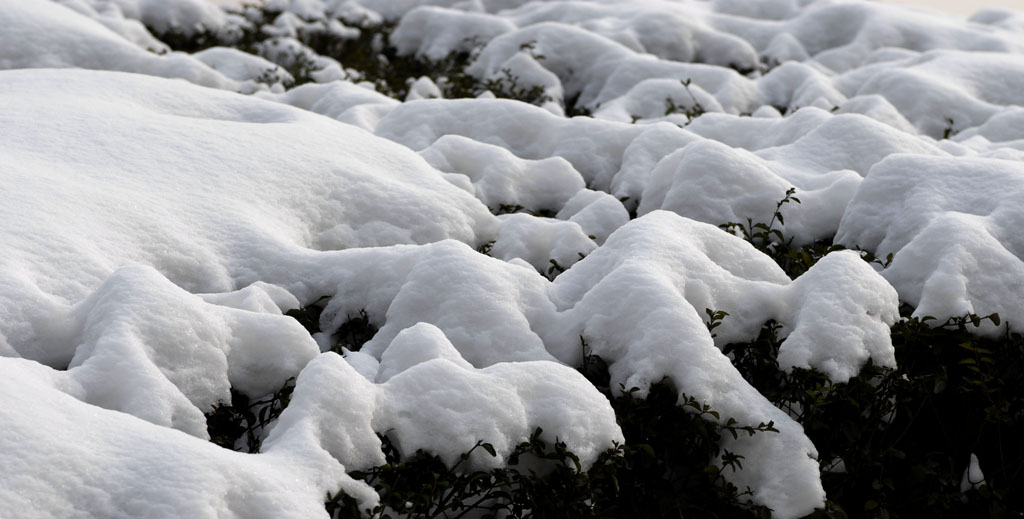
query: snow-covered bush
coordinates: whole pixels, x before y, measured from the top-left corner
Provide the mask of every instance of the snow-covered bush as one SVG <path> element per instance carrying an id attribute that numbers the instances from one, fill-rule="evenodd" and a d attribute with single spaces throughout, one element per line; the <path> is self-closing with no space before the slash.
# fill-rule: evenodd
<path id="1" fill-rule="evenodd" d="M 7 517 L 674 517 L 1012 516 L 1021 511 L 1024 361 L 1024 214 L 1023 17 L 1010 11 L 983 10 L 970 21 L 863 0 L 635 0 L 267 0 L 262 2 L 189 0 L 0 0 L 0 244 L 0 499 Z"/>

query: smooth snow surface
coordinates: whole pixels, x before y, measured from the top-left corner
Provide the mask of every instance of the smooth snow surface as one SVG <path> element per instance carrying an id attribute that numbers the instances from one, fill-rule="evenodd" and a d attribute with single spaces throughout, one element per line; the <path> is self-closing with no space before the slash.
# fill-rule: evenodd
<path id="1" fill-rule="evenodd" d="M 623 437 L 607 399 L 575 370 L 585 354 L 599 354 L 609 365 L 612 384 L 643 396 L 661 379 L 743 426 L 773 421 L 781 433 L 726 439 L 722 446 L 744 456 L 743 469 L 725 475 L 780 518 L 803 517 L 826 503 L 815 448 L 799 424 L 746 382 L 720 347 L 754 339 L 767 319 L 781 324 L 780 369 L 815 369 L 842 384 L 868 363 L 896 366 L 889 331 L 903 302 L 941 320 L 969 312 L 1003 318 L 980 332 L 1024 331 L 1024 55 L 1024 13 L 983 9 L 968 22 L 949 15 L 862 0 L 562 1 L 516 0 L 266 0 L 279 15 L 258 22 L 206 0 L 0 0 L 0 354 L 0 500 L 14 517 L 324 517 L 324 495 L 344 491 L 371 507 L 380 496 L 345 474 L 384 462 L 379 434 L 386 434 L 403 455 L 425 449 L 452 464 L 479 440 L 493 444 L 497 457 L 480 453 L 469 461 L 478 469 L 497 466 L 539 426 L 546 441 L 563 440 L 586 467 Z M 499 89 L 448 100 L 445 78 L 411 77 L 403 100 L 388 97 L 337 56 L 320 56 L 298 40 L 307 30 L 355 40 L 363 24 L 395 23 L 389 43 L 398 53 L 440 60 L 454 52 L 471 53 L 470 76 L 543 92 L 537 106 L 500 97 Z M 204 414 L 231 400 L 232 389 L 255 400 L 273 393 L 295 377 L 294 397 L 254 456 L 232 452 L 209 443 Z M 718 226 L 771 221 L 795 245 L 831 242 L 893 260 L 887 267 L 865 263 L 856 250 L 833 251 L 795 280 L 755 247 Z M 161 41 L 205 33 L 236 42 L 249 29 L 273 37 L 246 50 L 217 45 L 188 55 Z M 364 316 L 378 331 L 359 351 L 332 352 L 347 321 Z M 284 312 L 314 304 L 324 307 L 314 336 Z M 984 482 L 973 454 L 961 485 L 965 492 Z M 707 330 L 707 310 L 729 312 L 714 336 Z M 792 187 L 796 202 L 777 206 Z"/>

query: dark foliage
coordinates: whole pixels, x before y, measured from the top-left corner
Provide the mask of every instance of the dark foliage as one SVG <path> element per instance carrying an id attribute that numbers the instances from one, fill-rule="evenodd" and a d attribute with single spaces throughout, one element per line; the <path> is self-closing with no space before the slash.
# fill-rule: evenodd
<path id="1" fill-rule="evenodd" d="M 826 517 L 1020 517 L 1024 507 L 1020 493 L 1013 490 L 1024 488 L 1024 403 L 1019 390 L 1024 387 L 1024 338 L 1017 334 L 1006 334 L 998 339 L 983 339 L 970 332 L 984 320 L 998 322 L 998 317 L 969 315 L 937 324 L 930 318 L 907 318 L 894 326 L 892 336 L 899 368 L 894 370 L 869 364 L 847 384 L 833 384 L 819 372 L 797 369 L 789 375 L 779 371 L 775 359 L 780 343 L 778 323 L 768 322 L 755 342 L 726 346 L 725 351 L 735 356 L 734 364 L 759 391 L 799 421 L 819 451 L 830 508 L 814 515 Z M 960 482 L 972 452 L 979 456 L 987 484 L 962 494 Z"/>
<path id="2" fill-rule="evenodd" d="M 332 336 L 332 344 L 331 351 L 338 353 L 343 353 L 343 348 L 352 351 L 359 351 L 366 342 L 373 338 L 378 329 L 370 320 L 365 310 L 360 310 L 357 314 L 348 316 L 346 320 Z M 328 298 L 324 297 L 303 308 L 290 310 L 285 314 L 294 318 L 312 334 L 321 332 L 320 319 Z"/>
<path id="3" fill-rule="evenodd" d="M 289 403 L 294 389 L 294 378 L 290 378 L 276 393 L 252 402 L 247 396 L 231 389 L 232 400 L 230 404 L 218 404 L 206 415 L 208 432 L 212 442 L 222 447 L 243 452 L 254 453 L 259 452 L 265 431 L 280 415 Z"/>
<path id="4" fill-rule="evenodd" d="M 1008 331 L 995 338 L 980 338 L 974 331 L 985 322 L 1000 326 L 999 316 L 968 315 L 943 322 L 910 316 L 906 307 L 903 319 L 891 329 L 898 369 L 867 365 L 859 376 L 839 385 L 814 370 L 779 371 L 776 359 L 784 330 L 775 322 L 767 322 L 756 340 L 724 347 L 743 376 L 769 399 L 800 422 L 818 449 L 829 502 L 815 517 L 1024 517 L 1024 337 Z M 749 504 L 747 489 L 738 489 L 725 482 L 723 471 L 743 470 L 743 458 L 719 449 L 721 435 L 776 434 L 772 423 L 741 427 L 694 399 L 680 396 L 667 380 L 652 387 L 649 396 L 639 399 L 634 391 L 612 394 L 604 360 L 588 354 L 580 371 L 610 398 L 626 442 L 606 452 L 586 471 L 562 441 L 543 441 L 541 430 L 517 447 L 504 468 L 482 471 L 466 467 L 472 453 L 494 455 L 493 446 L 481 441 L 452 468 L 424 452 L 403 460 L 383 435 L 387 464 L 351 475 L 372 485 L 382 495 L 382 507 L 368 512 L 377 517 L 460 517 L 477 512 L 492 517 L 767 517 L 769 510 Z M 489 89 L 497 96 L 538 104 L 549 100 L 542 87 L 521 85 L 511 70 L 485 81 L 464 72 L 481 45 L 472 41 L 440 60 L 400 55 L 388 40 L 394 23 L 360 24 L 358 37 L 346 37 L 313 28 L 301 31 L 298 39 L 316 53 L 336 59 L 392 98 L 405 99 L 412 80 L 429 76 L 448 98 L 474 97 Z M 245 452 L 258 452 L 264 433 L 288 404 L 295 381 L 290 381 L 273 394 L 255 402 L 233 390 L 231 402 L 215 406 L 207 415 L 208 432 L 215 444 Z M 790 189 L 768 222 L 733 222 L 722 225 L 773 258 L 792 278 L 801 275 L 827 253 L 843 248 L 825 240 L 797 248 L 783 233 L 784 209 L 801 202 Z M 173 29 L 157 35 L 173 49 L 191 52 L 222 45 L 265 56 L 277 38 L 260 30 L 280 13 L 259 9 L 247 9 L 248 24 L 231 33 Z M 349 317 L 333 338 L 335 351 L 356 351 L 377 332 L 364 311 Z M 300 84 L 312 80 L 317 64 L 301 56 L 277 60 Z M 979 456 L 986 484 L 961 493 L 961 477 L 972 453 Z M 327 510 L 336 517 L 359 517 L 362 513 L 353 499 L 342 494 L 327 498 Z M 312 333 L 318 333 L 323 300 L 289 313 Z M 690 120 L 704 111 L 692 93 L 684 104 L 666 98 L 666 114 L 683 113 Z M 566 98 L 566 116 L 587 116 L 594 107 L 580 105 L 578 96 Z M 729 314 L 707 310 L 711 333 Z M 862 250 L 861 257 L 885 268 L 891 261 Z M 552 278 L 566 269 L 553 260 L 546 273 Z M 947 119 L 942 138 L 956 135 L 954 120 Z M 514 206 L 497 208 L 496 213 L 524 210 Z M 635 218 L 636 201 L 623 200 Z M 799 108 L 779 106 L 780 113 L 794 113 Z M 486 254 L 492 243 L 480 246 Z"/>
<path id="5" fill-rule="evenodd" d="M 540 85 L 523 86 L 510 70 L 502 70 L 499 76 L 487 79 L 474 77 L 465 71 L 482 44 L 472 39 L 465 41 L 467 50 L 457 50 L 438 60 L 416 55 L 400 55 L 388 40 L 396 25 L 393 20 L 376 23 L 348 21 L 360 30 L 357 38 L 340 35 L 314 24 L 298 33 L 298 40 L 318 55 L 335 59 L 345 68 L 358 71 L 364 80 L 373 83 L 378 92 L 399 100 L 405 100 L 413 81 L 424 76 L 433 79 L 445 98 L 472 98 L 490 90 L 496 97 L 514 99 L 538 105 L 550 100 Z M 296 81 L 288 87 L 311 82 L 319 66 L 304 54 L 292 55 L 267 51 L 280 43 L 280 38 L 262 31 L 262 27 L 273 22 L 280 12 L 264 8 L 248 8 L 242 12 L 248 23 L 231 31 L 212 31 L 199 27 L 187 31 L 174 27 L 162 32 L 152 31 L 173 50 L 193 52 L 216 46 L 227 46 L 270 59 L 290 73 Z M 524 50 L 532 52 L 532 44 L 524 44 Z M 534 54 L 536 60 L 544 57 Z"/>
<path id="6" fill-rule="evenodd" d="M 718 426 L 716 411 L 685 396 L 683 406 L 677 405 L 679 394 L 668 382 L 653 386 L 647 399 L 636 398 L 633 390 L 612 400 L 627 442 L 603 453 L 587 471 L 562 441 L 545 442 L 540 429 L 513 451 L 503 468 L 473 471 L 464 468 L 473 453 L 481 450 L 492 456 L 496 454 L 492 446 L 481 441 L 450 468 L 437 457 L 420 452 L 408 459 L 401 459 L 385 434 L 382 438 L 388 463 L 367 471 L 351 472 L 352 476 L 373 486 L 382 496 L 382 504 L 374 510 L 362 511 L 372 517 L 463 517 L 472 512 L 487 517 L 581 518 L 650 517 L 768 517 L 769 510 L 748 504 L 747 494 L 726 482 L 720 470 L 742 470 L 742 457 L 718 449 L 721 434 L 769 434 L 777 432 L 769 422 L 758 427 Z M 329 494 L 326 506 L 333 517 L 359 517 L 361 512 L 352 497 Z M 714 464 L 721 453 L 725 464 L 721 469 Z"/>

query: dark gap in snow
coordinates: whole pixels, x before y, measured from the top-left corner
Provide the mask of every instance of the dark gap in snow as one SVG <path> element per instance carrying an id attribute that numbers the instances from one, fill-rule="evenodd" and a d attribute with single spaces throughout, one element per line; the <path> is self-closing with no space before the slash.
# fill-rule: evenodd
<path id="1" fill-rule="evenodd" d="M 355 316 L 350 315 L 346 321 L 341 325 L 336 333 L 332 337 L 332 342 L 334 345 L 331 349 L 336 352 L 341 353 L 343 349 L 353 352 L 360 350 L 365 343 L 372 339 L 379 329 L 371 322 L 365 310 L 360 310 Z"/>
<path id="2" fill-rule="evenodd" d="M 582 351 L 582 365 L 576 368 L 584 377 L 600 391 L 607 395 L 611 394 L 611 389 L 609 367 L 606 361 L 599 355 L 593 353 L 585 338 L 581 334 L 580 339 Z"/>
<path id="3" fill-rule="evenodd" d="M 489 207 L 488 209 L 496 216 L 508 214 L 522 213 L 529 214 L 536 217 L 555 218 L 558 211 L 556 210 L 545 208 L 527 208 L 518 204 L 500 204 L 496 207 Z"/>
<path id="4" fill-rule="evenodd" d="M 290 377 L 280 389 L 257 400 L 253 400 L 232 388 L 231 393 L 231 402 L 218 404 L 210 411 L 206 413 L 207 427 L 211 442 L 225 448 L 240 452 L 258 453 L 269 429 L 288 405 L 295 386 L 295 379 Z"/>
<path id="5" fill-rule="evenodd" d="M 288 310 L 285 314 L 295 319 L 312 335 L 320 332 L 320 318 L 325 306 L 329 300 L 330 296 L 322 296 L 312 303 L 304 307 L 296 309 Z"/>
<path id="6" fill-rule="evenodd" d="M 348 315 L 346 321 L 329 337 L 330 345 L 329 350 L 341 354 L 346 350 L 350 352 L 359 351 L 365 343 L 372 339 L 380 328 L 372 323 L 365 310 L 360 310 L 354 315 Z M 285 314 L 294 318 L 314 337 L 323 332 L 321 328 L 321 316 L 331 296 L 323 296 L 314 302 L 302 308 L 290 310 Z"/>

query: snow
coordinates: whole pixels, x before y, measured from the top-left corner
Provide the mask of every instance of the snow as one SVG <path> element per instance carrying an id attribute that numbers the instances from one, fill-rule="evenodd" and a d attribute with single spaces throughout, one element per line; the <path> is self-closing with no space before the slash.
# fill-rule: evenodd
<path id="1" fill-rule="evenodd" d="M 415 54 L 425 56 L 432 60 L 441 60 L 453 52 L 468 52 L 472 50 L 474 40 L 484 42 L 488 41 L 501 34 L 515 29 L 515 25 L 508 20 L 483 14 L 430 6 L 415 8 L 403 16 L 390 39 L 391 44 L 402 54 Z"/>
<path id="2" fill-rule="evenodd" d="M 883 161 L 872 169 L 861 189 L 851 202 L 837 235 L 837 241 L 846 244 L 858 244 L 882 257 L 894 253 L 892 265 L 882 273 L 907 302 L 915 306 L 915 315 L 944 318 L 969 312 L 981 315 L 997 313 L 1012 326 L 1024 319 L 1021 280 L 1024 273 L 1024 249 L 1017 233 L 1020 223 L 1022 168 L 1018 161 L 977 158 L 962 158 L 954 161 L 908 155 L 897 155 Z M 998 332 L 993 325 L 985 323 L 988 333 Z"/>
<path id="3" fill-rule="evenodd" d="M 164 32 L 236 34 L 248 21 L 205 0 L 0 0 L 0 243 L 0 419 L 0 499 L 28 517 L 324 517 L 323 496 L 343 490 L 370 507 L 380 496 L 344 473 L 382 464 L 381 433 L 406 456 L 422 449 L 451 464 L 479 441 L 494 445 L 496 458 L 477 448 L 470 465 L 495 468 L 539 426 L 546 442 L 564 441 L 586 467 L 623 437 L 607 399 L 574 369 L 586 354 L 599 354 L 610 366 L 611 386 L 644 394 L 665 377 L 680 391 L 745 426 L 772 420 L 781 433 L 726 439 L 721 446 L 744 456 L 743 470 L 724 474 L 781 518 L 805 516 L 825 502 L 816 450 L 799 423 L 746 382 L 720 348 L 755 338 L 768 319 L 781 324 L 780 369 L 817 369 L 836 383 L 846 382 L 866 364 L 896 367 L 889 331 L 905 302 L 917 316 L 1001 315 L 1003 325 L 983 324 L 980 334 L 1020 331 L 1024 319 L 1024 203 L 1023 14 L 982 9 L 969 22 L 933 12 L 858 0 L 572 1 L 269 0 L 280 14 L 258 29 L 274 37 L 244 50 L 216 46 L 191 54 L 169 51 Z M 468 74 L 544 91 L 538 106 L 496 97 L 499 89 L 472 99 L 442 99 L 443 78 L 415 77 L 401 102 L 374 91 L 360 73 L 298 41 L 310 29 L 353 40 L 360 22 L 396 24 L 390 42 L 400 54 L 439 60 L 456 51 L 472 54 Z M 209 443 L 204 414 L 231 399 L 231 389 L 256 400 L 277 390 L 296 376 L 293 398 L 255 455 L 237 454 Z M 795 246 L 823 240 L 893 258 L 890 266 L 868 265 L 856 251 L 834 251 L 793 280 L 772 259 L 719 225 L 772 221 Z M 379 331 L 357 351 L 332 352 L 344 323 L 363 314 Z M 283 312 L 319 302 L 324 307 L 314 336 Z M 965 492 L 985 481 L 973 453 L 960 487 Z M 297 87 L 286 66 L 312 62 L 311 82 Z M 705 310 L 729 313 L 711 336 Z M 774 212 L 791 187 L 795 200 Z M 570 108 L 592 116 L 565 117 Z"/>
<path id="4" fill-rule="evenodd" d="M 59 0 L 58 3 L 99 22 L 114 32 L 140 47 L 157 52 L 168 52 L 170 47 L 153 36 L 138 19 L 126 18 L 121 8 L 115 3 L 98 4 L 94 2 L 88 2 L 84 0 Z"/>
<path id="5" fill-rule="evenodd" d="M 436 99 L 406 103 L 396 107 L 380 120 L 375 133 L 417 151 L 425 150 L 444 135 L 458 135 L 505 148 L 520 158 L 536 160 L 552 157 L 561 157 L 568 161 L 591 187 L 598 188 L 606 187 L 620 166 L 625 149 L 636 136 L 646 130 L 642 127 L 587 118 L 561 118 L 541 108 L 505 99 L 460 99 L 448 100 Z"/>
<path id="6" fill-rule="evenodd" d="M 61 5 L 48 1 L 3 0 L 0 4 L 0 23 L 5 29 L 0 35 L 0 69 L 70 67 L 133 72 L 165 77 L 182 78 L 201 85 L 235 90 L 238 84 L 192 57 L 181 53 L 159 55 L 149 52 L 112 31 L 101 23 Z"/>
<path id="7" fill-rule="evenodd" d="M 754 154 L 709 140 L 702 140 L 690 144 L 662 159 L 654 169 L 641 197 L 638 213 L 644 214 L 657 209 L 666 209 L 709 223 L 739 222 L 746 224 L 746 217 L 758 222 L 767 222 L 771 220 L 778 201 L 784 198 L 788 189 L 795 186 L 799 188 L 796 195 L 802 203 L 784 208 L 786 224 L 780 226 L 799 243 L 806 243 L 832 235 L 842 216 L 842 209 L 855 192 L 861 178 L 851 170 L 839 170 L 800 182 L 793 181 L 802 178 L 783 164 L 768 162 Z"/>
<path id="8" fill-rule="evenodd" d="M 379 124 L 380 119 L 400 103 L 369 88 L 346 81 L 334 81 L 326 84 L 309 83 L 293 88 L 283 93 L 275 94 L 267 92 L 258 92 L 257 96 L 293 106 L 335 119 L 339 121 L 371 131 Z"/>
<path id="9" fill-rule="evenodd" d="M 287 453 L 294 449 L 322 448 L 349 470 L 367 469 L 385 462 L 377 432 L 388 434 L 402 455 L 411 455 L 419 450 L 435 453 L 449 466 L 456 464 L 460 455 L 482 440 L 494 446 L 496 458 L 478 449 L 469 463 L 480 468 L 499 467 L 517 444 L 528 440 L 537 427 L 544 429 L 543 440 L 564 439 L 588 468 L 602 451 L 623 440 L 609 402 L 574 369 L 548 362 L 502 363 L 478 370 L 463 359 L 438 328 L 420 323 L 396 337 L 396 351 L 383 357 L 376 385 L 360 376 L 342 357 L 329 352 L 317 358 L 299 375 L 292 401 L 265 442 L 267 453 Z"/>
<path id="10" fill-rule="evenodd" d="M 1024 60 L 1021 55 L 995 52 L 971 52 L 947 50 L 936 50 L 906 59 L 889 61 L 861 68 L 836 78 L 836 86 L 848 96 L 878 94 L 887 98 L 920 132 L 933 137 L 941 137 L 947 126 L 957 131 L 981 124 L 994 115 L 1004 106 L 1021 104 L 1024 100 L 1019 90 L 1014 86 L 1024 67 Z"/>
<path id="11" fill-rule="evenodd" d="M 344 124 L 283 105 L 144 76 L 99 71 L 5 71 L 2 88 L 5 102 L 5 124 L 19 131 L 3 143 L 7 178 L 19 184 L 20 199 L 3 205 L 4 218 L 17 234 L 6 240 L 17 253 L 5 257 L 5 263 L 58 290 L 54 295 L 68 300 L 85 295 L 117 265 L 136 260 L 154 264 L 175 283 L 193 290 L 210 292 L 236 288 L 245 272 L 272 263 L 280 251 L 295 247 L 330 248 L 424 242 L 453 237 L 472 243 L 486 241 L 496 233 L 497 220 L 471 196 L 440 178 L 416 154 Z M 76 140 L 54 141 L 42 136 L 73 130 Z M 37 219 L 29 215 L 48 204 L 45 200 L 62 200 Z M 83 252 L 76 255 L 54 255 L 53 249 Z M 53 84 L 74 85 L 74 92 L 54 88 Z M 286 153 L 276 144 L 284 140 L 291 142 Z M 339 146 L 348 147 L 352 153 L 338 154 Z M 403 207 L 382 212 L 375 207 Z"/>
<path id="12" fill-rule="evenodd" d="M 652 277 L 674 286 L 669 292 L 686 299 L 690 328 L 685 335 L 711 338 L 702 320 L 706 309 L 730 314 L 716 330 L 716 344 L 723 345 L 755 337 L 765 321 L 775 318 L 791 333 L 780 349 L 780 367 L 810 367 L 808 358 L 816 358 L 813 366 L 838 381 L 846 381 L 870 355 L 877 365 L 896 365 L 887 331 L 897 318 L 897 293 L 876 273 L 850 251 L 829 254 L 803 276 L 792 282 L 773 261 L 748 243 L 713 226 L 685 219 L 669 212 L 658 211 L 628 223 L 613 234 L 604 245 L 560 277 L 552 284 L 552 297 L 559 308 L 582 314 L 584 323 L 592 313 L 600 319 L 615 312 L 584 306 L 587 310 L 578 309 L 590 296 L 590 291 L 621 290 L 611 280 L 620 275 L 624 279 Z M 626 387 L 645 387 L 661 377 L 657 375 L 640 375 L 641 369 L 630 369 L 630 380 L 616 380 L 613 364 L 613 387 L 622 381 Z M 641 306 L 636 301 L 631 312 L 660 313 L 652 295 L 652 302 Z M 813 340 L 822 337 L 832 337 L 835 345 Z M 834 318 L 821 318 L 821 312 L 838 312 Z M 850 329 L 845 329 L 851 319 L 863 320 Z M 595 333 L 592 340 L 603 341 L 604 333 Z M 700 395 L 710 403 L 716 397 Z M 579 355 L 568 351 L 562 355 Z"/>
<path id="13" fill-rule="evenodd" d="M 291 457 L 270 452 L 254 456 L 228 451 L 203 440 L 146 422 L 128 414 L 97 408 L 68 394 L 74 387 L 61 373 L 29 360 L 0 357 L 0 389 L 6 397 L 0 413 L 5 427 L 0 432 L 0 448 L 6 469 L 0 477 L 0 493 L 8 509 L 22 517 L 72 516 L 126 518 L 142 516 L 170 517 L 182 514 L 197 517 L 327 517 L 322 506 L 323 496 L 347 479 L 342 466 L 328 456 L 316 456 L 300 452 Z M 358 496 L 356 485 L 346 484 L 347 490 Z"/>
<path id="14" fill-rule="evenodd" d="M 535 271 L 487 257 L 462 244 L 452 241 L 445 241 L 423 247 L 372 248 L 349 250 L 312 259 L 294 267 L 303 275 L 291 279 L 296 272 L 287 274 L 292 283 L 304 283 L 315 288 L 317 294 L 328 294 L 333 296 L 321 315 L 321 329 L 328 334 L 333 333 L 352 316 L 363 310 L 380 329 L 359 351 L 380 358 L 402 330 L 421 322 L 431 323 L 441 329 L 463 358 L 479 368 L 499 362 L 553 359 L 544 347 L 548 339 L 539 335 L 555 328 L 553 305 L 544 295 L 544 279 Z"/>
<path id="15" fill-rule="evenodd" d="M 336 60 L 329 57 L 321 56 L 292 36 L 280 36 L 256 44 L 255 49 L 258 54 L 268 60 L 287 68 L 309 69 L 308 78 L 321 84 L 348 78 L 348 74 Z"/>
<path id="16" fill-rule="evenodd" d="M 552 260 L 559 266 L 567 268 L 596 248 L 597 244 L 588 237 L 579 224 L 555 219 L 541 219 L 525 214 L 501 215 L 501 228 L 491 250 L 491 255 L 503 259 L 521 258 L 541 272 L 547 271 L 554 264 L 549 264 Z"/>
<path id="17" fill-rule="evenodd" d="M 419 99 L 442 98 L 443 95 L 439 87 L 429 77 L 423 76 L 418 79 L 410 86 L 408 95 L 404 101 L 411 101 Z"/>
<path id="18" fill-rule="evenodd" d="M 979 487 L 985 485 L 985 481 L 977 456 L 973 453 L 971 453 L 969 466 L 964 471 L 960 485 L 960 492 L 966 492 Z"/>
<path id="19" fill-rule="evenodd" d="M 237 81 L 245 81 L 250 80 L 274 85 L 283 83 L 290 84 L 294 82 L 294 77 L 279 66 L 265 59 L 232 48 L 220 47 L 213 47 L 193 54 L 195 58 L 228 77 Z"/>
<path id="20" fill-rule="evenodd" d="M 115 0 L 111 1 L 97 0 L 84 0 L 94 5 L 113 4 L 128 18 L 138 20 L 152 28 L 158 33 L 162 33 L 172 30 L 178 30 L 187 34 L 194 31 L 213 30 L 218 29 L 226 23 L 226 13 L 207 0 Z"/>
<path id="21" fill-rule="evenodd" d="M 622 202 L 605 192 L 586 189 L 581 189 L 563 205 L 562 209 L 556 214 L 556 218 L 567 220 L 578 224 L 587 235 L 591 237 L 599 244 L 603 243 L 612 232 L 629 221 L 629 214 Z"/>
<path id="22" fill-rule="evenodd" d="M 504 148 L 479 142 L 472 139 L 453 134 L 442 136 L 419 153 L 429 164 L 440 171 L 464 175 L 470 180 L 477 198 L 487 206 L 496 209 L 501 205 L 520 206 L 532 211 L 548 210 L 556 212 L 562 209 L 568 200 L 585 187 L 583 178 L 568 161 L 557 156 L 541 160 L 523 160 Z"/>
<path id="23" fill-rule="evenodd" d="M 171 284 L 168 280 L 149 267 L 125 267 L 115 272 L 92 294 L 73 308 L 64 325 L 73 333 L 61 341 L 64 349 L 74 353 L 67 365 L 68 380 L 77 387 L 76 395 L 84 402 L 134 415 L 156 424 L 178 429 L 203 438 L 207 437 L 204 412 L 211 410 L 216 403 L 230 400 L 230 387 L 255 398 L 274 392 L 320 351 L 307 333 L 292 319 L 280 315 L 280 310 L 260 312 L 238 310 L 209 304 Z"/>
<path id="24" fill-rule="evenodd" d="M 645 396 L 650 385 L 668 376 L 680 392 L 712 406 L 722 415 L 752 426 L 766 420 L 774 421 L 781 434 L 740 439 L 723 447 L 742 455 L 757 468 L 725 476 L 741 488 L 753 487 L 755 499 L 787 517 L 806 514 L 821 502 L 824 495 L 818 473 L 815 449 L 796 422 L 771 404 L 744 380 L 728 359 L 717 348 L 702 318 L 705 307 L 730 312 L 720 334 L 722 342 L 758 332 L 766 312 L 781 311 L 778 295 L 784 294 L 787 277 L 771 260 L 755 251 L 750 245 L 714 227 L 686 220 L 667 212 L 657 212 L 629 223 L 611 236 L 603 246 L 553 282 L 552 297 L 574 322 L 592 352 L 609 363 L 610 387 L 639 388 L 636 395 Z M 555 354 L 578 357 L 583 353 L 578 346 Z"/>

